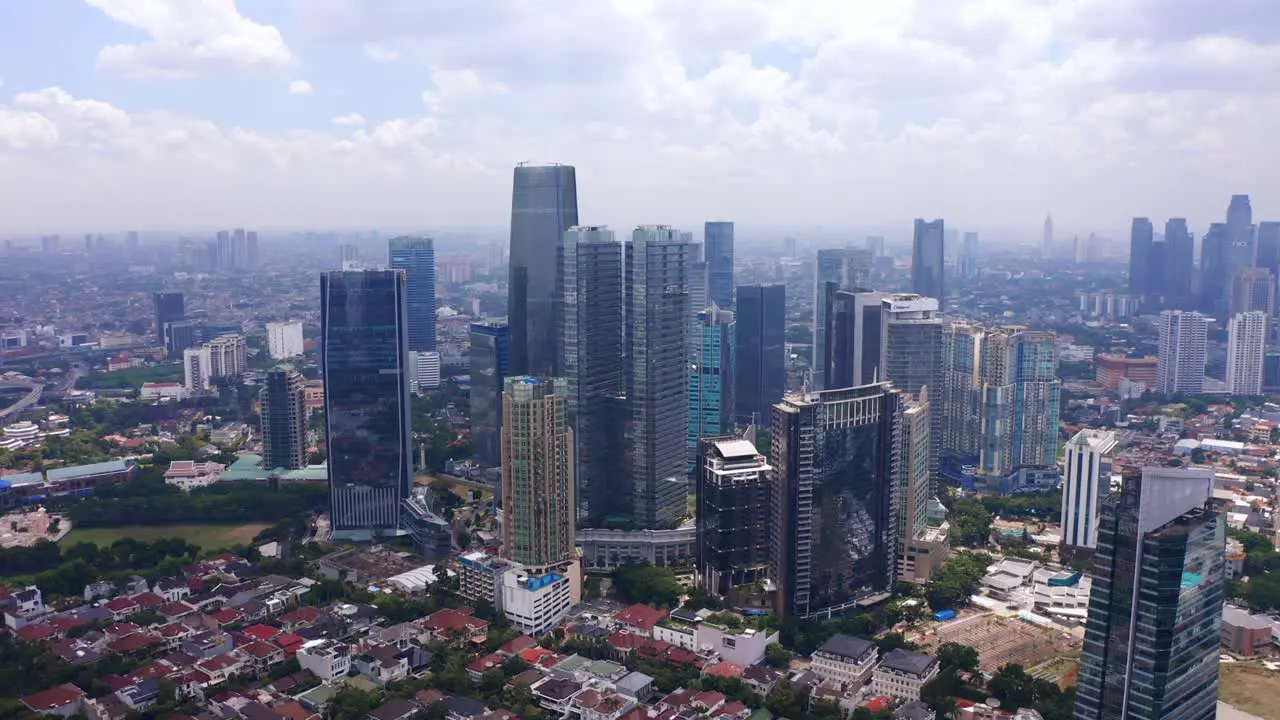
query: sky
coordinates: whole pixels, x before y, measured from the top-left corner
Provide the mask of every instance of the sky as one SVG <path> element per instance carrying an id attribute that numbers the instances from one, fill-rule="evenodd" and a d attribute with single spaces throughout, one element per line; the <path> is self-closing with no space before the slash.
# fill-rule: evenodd
<path id="1" fill-rule="evenodd" d="M 901 226 L 905 235 L 914 217 L 943 217 L 955 228 L 1024 227 L 1034 235 L 1049 212 L 1061 231 L 1125 228 L 1134 215 L 1187 217 L 1197 233 L 1223 216 L 1231 193 L 1251 193 L 1256 219 L 1280 218 L 1280 2 L 1270 0 L 171 0 L 11 0 L 0 4 L 0 233 L 249 226 L 262 228 L 503 227 L 508 223 L 512 166 L 520 162 L 576 165 L 581 222 L 619 227 L 659 221 L 689 227 L 709 219 L 735 220 L 741 226 Z"/>

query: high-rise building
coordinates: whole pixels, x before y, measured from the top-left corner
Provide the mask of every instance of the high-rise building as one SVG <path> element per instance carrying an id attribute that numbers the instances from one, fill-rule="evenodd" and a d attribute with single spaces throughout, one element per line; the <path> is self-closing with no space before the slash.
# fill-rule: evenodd
<path id="1" fill-rule="evenodd" d="M 978 272 L 979 240 L 979 234 L 976 232 L 965 232 L 963 235 L 963 246 L 961 260 L 960 272 L 961 276 L 967 279 L 977 278 Z"/>
<path id="2" fill-rule="evenodd" d="M 164 345 L 166 353 L 169 357 L 179 357 L 185 349 L 199 345 L 204 334 L 201 327 L 198 323 L 185 320 L 166 322 L 164 329 Z"/>
<path id="3" fill-rule="evenodd" d="M 392 269 L 404 271 L 406 277 L 409 344 L 410 352 L 432 352 L 436 350 L 436 271 L 433 239 L 424 237 L 397 237 L 388 241 L 389 265 Z"/>
<path id="4" fill-rule="evenodd" d="M 1280 222 L 1270 221 L 1258 222 L 1256 237 L 1256 255 L 1255 262 L 1256 266 L 1269 270 L 1273 276 L 1280 278 Z"/>
<path id="5" fill-rule="evenodd" d="M 748 425 L 764 426 L 770 421 L 772 405 L 781 399 L 786 390 L 786 353 L 785 340 L 786 318 L 785 285 L 743 285 L 737 288 L 737 301 L 734 364 L 734 399 L 736 424 L 744 427 Z"/>
<path id="6" fill-rule="evenodd" d="M 478 461 L 489 466 L 499 466 L 501 461 L 500 429 L 502 422 L 502 395 L 508 373 L 509 353 L 509 340 L 507 323 L 499 321 L 485 321 L 470 325 L 470 412 L 472 445 L 474 454 Z"/>
<path id="7" fill-rule="evenodd" d="M 770 568 L 778 588 L 778 615 L 808 617 L 849 608 L 862 598 L 889 590 L 896 577 L 898 528 L 895 498 L 900 469 L 899 449 L 903 408 L 903 394 L 887 383 L 854 388 L 788 395 L 773 407 L 771 455 L 774 477 L 773 561 Z"/>
<path id="8" fill-rule="evenodd" d="M 244 375 L 248 368 L 247 359 L 247 349 L 245 337 L 237 333 L 227 333 L 216 337 L 205 343 L 204 347 L 209 350 L 211 374 L 213 378 L 237 378 Z"/>
<path id="9" fill-rule="evenodd" d="M 1162 280 L 1158 285 L 1163 291 L 1165 307 L 1191 310 L 1194 306 L 1194 272 L 1195 238 L 1188 229 L 1186 220 L 1182 218 L 1171 218 L 1166 221 L 1164 236 L 1164 264 L 1159 276 Z"/>
<path id="10" fill-rule="evenodd" d="M 1012 327 L 985 331 L 981 348 L 981 379 L 978 402 L 980 428 L 978 469 L 989 480 L 1004 483 L 1023 468 L 1051 468 L 1057 463 L 1061 384 L 1057 376 L 1056 337 L 1054 333 Z M 1002 484 L 1001 490 L 1012 489 Z"/>
<path id="11" fill-rule="evenodd" d="M 424 393 L 431 390 L 439 389 L 441 382 L 442 358 L 440 352 L 430 351 L 410 352 L 408 357 L 410 388 L 412 393 Z"/>
<path id="12" fill-rule="evenodd" d="M 733 307 L 734 273 L 734 222 L 705 222 L 704 229 L 705 255 L 707 266 L 707 289 L 708 301 L 722 308 L 728 309 Z"/>
<path id="13" fill-rule="evenodd" d="M 1262 392 L 1268 321 L 1268 314 L 1259 310 L 1235 314 L 1228 323 L 1228 338 L 1226 380 L 1227 392 L 1232 395 L 1261 396 Z"/>
<path id="14" fill-rule="evenodd" d="M 332 527 L 336 536 L 362 537 L 401 531 L 401 503 L 409 496 L 413 472 L 409 386 L 406 282 L 404 272 L 392 270 L 330 271 L 321 275 L 321 334 L 324 360 L 323 381 Z"/>
<path id="15" fill-rule="evenodd" d="M 635 525 L 648 529 L 675 527 L 686 513 L 688 409 L 687 337 L 689 330 L 688 259 L 689 243 L 682 241 L 679 231 L 667 225 L 638 226 L 625 248 L 624 279 L 624 340 L 626 393 L 631 413 L 627 439 L 630 453 L 632 516 Z"/>
<path id="16" fill-rule="evenodd" d="M 1145 467 L 1140 475 L 1124 476 L 1122 489 L 1107 496 L 1102 504 L 1087 621 L 1076 696 L 1075 717 L 1082 720 L 1190 718 L 1209 719 L 1216 717 L 1221 624 L 1224 604 L 1225 520 L 1210 504 L 1213 482 L 1213 471 Z"/>
<path id="17" fill-rule="evenodd" d="M 291 322 L 274 322 L 266 324 L 268 339 L 268 351 L 271 358 L 277 360 L 282 360 L 302 355 L 304 351 L 303 325 L 301 321 Z"/>
<path id="18" fill-rule="evenodd" d="M 867 291 L 837 290 L 834 283 L 826 283 L 823 301 L 827 308 L 825 315 L 828 325 L 826 332 L 826 356 L 821 359 L 826 389 L 839 389 L 875 383 L 884 379 L 881 374 L 882 346 L 883 301 L 890 294 Z"/>
<path id="19" fill-rule="evenodd" d="M 1152 288 L 1152 279 L 1151 274 L 1154 237 L 1153 225 L 1149 218 L 1138 217 L 1133 219 L 1131 228 L 1129 270 L 1129 294 L 1145 303 Z"/>
<path id="20" fill-rule="evenodd" d="M 968 322 L 953 322 L 942 325 L 941 375 L 940 390 L 931 394 L 933 399 L 931 410 L 940 415 L 941 436 L 936 440 L 941 455 L 957 458 L 964 464 L 976 464 L 980 452 L 981 416 L 978 411 L 982 381 L 982 346 L 986 331 L 983 326 Z"/>
<path id="21" fill-rule="evenodd" d="M 1052 258 L 1054 241 L 1054 224 L 1051 216 L 1046 216 L 1044 223 L 1042 240 L 1041 255 L 1042 259 L 1047 260 Z"/>
<path id="22" fill-rule="evenodd" d="M 1158 334 L 1158 357 L 1156 391 L 1163 394 L 1186 393 L 1198 393 L 1203 392 L 1206 360 L 1208 317 L 1195 312 L 1175 311 L 1165 311 L 1160 314 L 1157 324 Z"/>
<path id="23" fill-rule="evenodd" d="M 740 589 L 749 593 L 758 582 L 768 578 L 771 558 L 771 468 L 767 460 L 750 441 L 732 435 L 702 438 L 697 446 L 695 479 L 696 511 L 695 569 L 699 586 L 715 596 L 726 597 Z"/>
<path id="24" fill-rule="evenodd" d="M 166 337 L 165 328 L 168 323 L 181 321 L 185 319 L 184 299 L 183 292 L 155 292 L 153 298 L 156 320 L 156 337 L 159 344 L 163 345 Z"/>
<path id="25" fill-rule="evenodd" d="M 1234 233 L 1246 230 L 1253 225 L 1253 218 L 1249 195 L 1235 194 L 1230 199 L 1226 217 L 1226 224 Z"/>
<path id="26" fill-rule="evenodd" d="M 1101 500 L 1110 492 L 1113 456 L 1118 444 L 1115 432 L 1091 429 L 1080 430 L 1065 446 L 1065 475 L 1062 490 L 1061 517 L 1062 537 L 1061 546 L 1064 555 L 1090 554 L 1096 548 Z"/>
<path id="27" fill-rule="evenodd" d="M 572 430 L 569 424 L 566 388 L 546 379 L 518 376 L 506 379 L 503 397 L 502 458 L 503 553 L 506 558 L 522 564 L 543 567 L 571 561 L 574 555 L 575 535 L 574 468 Z"/>
<path id="28" fill-rule="evenodd" d="M 246 268 L 252 270 L 257 269 L 259 261 L 259 246 L 258 233 L 255 231 L 248 231 L 246 235 Z"/>
<path id="29" fill-rule="evenodd" d="M 922 388 L 917 397 L 905 399 L 900 439 L 899 464 L 895 504 L 898 539 L 898 562 L 896 577 L 901 582 L 927 582 L 946 559 L 948 552 L 948 527 L 943 524 L 932 526 L 929 521 L 929 503 L 934 498 L 933 487 L 934 468 L 931 461 L 934 444 L 931 438 L 932 410 L 928 388 Z"/>
<path id="30" fill-rule="evenodd" d="M 912 292 L 927 297 L 937 298 L 940 308 L 945 310 L 946 298 L 944 275 L 945 265 L 945 233 L 943 220 L 939 219 L 931 221 L 916 218 L 914 231 L 911 288 Z"/>
<path id="31" fill-rule="evenodd" d="M 210 350 L 206 345 L 198 347 L 189 347 L 183 350 L 184 378 L 184 388 L 188 394 L 196 394 L 209 391 L 212 387 L 212 377 Z"/>
<path id="32" fill-rule="evenodd" d="M 735 313 L 712 306 L 698 314 L 699 322 L 695 356 L 689 370 L 689 386 L 690 420 L 687 446 L 693 463 L 697 454 L 699 439 L 722 436 L 731 432 L 734 426 L 733 373 L 732 355 L 735 338 Z"/>
<path id="33" fill-rule="evenodd" d="M 509 261 L 508 316 L 511 342 L 511 373 L 555 377 L 560 377 L 557 366 L 559 333 L 557 327 L 559 308 L 557 293 L 558 253 L 565 231 L 578 224 L 578 215 L 575 168 L 567 165 L 535 166 L 519 165 L 514 170 Z"/>
<path id="34" fill-rule="evenodd" d="M 306 448 L 308 415 L 305 404 L 305 377 L 291 366 L 283 365 L 268 370 L 260 395 L 261 405 L 261 430 L 264 464 L 266 468 L 300 469 L 307 465 Z"/>
<path id="35" fill-rule="evenodd" d="M 1237 270 L 1233 278 L 1229 304 L 1229 316 L 1252 311 L 1258 311 L 1270 314 L 1275 307 L 1276 289 L 1276 278 L 1268 269 L 1261 267 L 1242 267 Z"/>
<path id="36" fill-rule="evenodd" d="M 874 252 L 869 249 L 856 252 L 851 248 L 818 250 L 815 265 L 815 317 L 813 337 L 810 388 L 821 389 L 828 386 L 824 377 L 826 362 L 830 352 L 827 336 L 830 326 L 827 314 L 834 300 L 834 294 L 839 290 L 870 291 L 870 271 Z"/>
<path id="37" fill-rule="evenodd" d="M 881 235 L 873 235 L 865 237 L 865 248 L 871 252 L 873 258 L 885 257 L 885 237 Z"/>
<path id="38" fill-rule="evenodd" d="M 903 293 L 886 296 L 881 303 L 879 379 L 891 382 L 895 387 L 912 396 L 919 396 L 927 387 L 939 392 L 942 381 L 943 321 L 938 312 L 938 302 L 935 298 Z M 931 439 L 928 454 L 930 477 L 937 477 L 940 466 L 940 447 L 933 445 Z M 942 414 L 930 414 L 933 425 L 930 437 L 942 435 Z"/>

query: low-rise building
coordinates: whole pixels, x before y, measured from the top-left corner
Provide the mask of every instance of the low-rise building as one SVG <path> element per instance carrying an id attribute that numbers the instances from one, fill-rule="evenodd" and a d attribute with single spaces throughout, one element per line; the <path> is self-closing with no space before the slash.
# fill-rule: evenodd
<path id="1" fill-rule="evenodd" d="M 1268 616 L 1251 614 L 1243 609 L 1228 605 L 1223 609 L 1223 619 L 1220 633 L 1222 646 L 1230 652 L 1241 657 L 1252 657 L 1271 648 L 1274 622 Z"/>
<path id="2" fill-rule="evenodd" d="M 323 682 L 330 683 L 349 674 L 353 658 L 353 649 L 348 644 L 326 639 L 320 639 L 304 643 L 296 654 L 300 667 L 311 672 Z"/>
<path id="3" fill-rule="evenodd" d="M 506 573 L 503 578 L 502 611 L 514 627 L 524 633 L 535 636 L 548 632 L 566 619 L 572 607 L 581 600 L 581 584 L 579 568 L 575 560 L 562 567 L 546 570 L 537 574 L 525 574 L 521 571 Z"/>
<path id="4" fill-rule="evenodd" d="M 185 399 L 189 393 L 187 389 L 183 384 L 172 382 L 149 382 L 142 385 L 139 392 L 140 400 L 166 400 L 179 401 Z"/>
<path id="5" fill-rule="evenodd" d="M 85 693 L 75 685 L 68 683 L 64 684 L 36 693 L 22 697 L 22 702 L 25 707 L 32 712 L 47 716 L 70 717 L 82 711 L 85 706 Z"/>
<path id="6" fill-rule="evenodd" d="M 518 568 L 518 564 L 481 551 L 474 551 L 458 557 L 459 594 L 466 598 L 475 602 L 489 602 L 495 609 L 502 610 L 504 578 L 505 574 Z"/>
<path id="7" fill-rule="evenodd" d="M 812 654 L 811 671 L 823 679 L 833 681 L 846 688 L 859 688 L 866 684 L 874 669 L 879 655 L 876 643 L 860 638 L 839 634 L 830 638 Z"/>
<path id="8" fill-rule="evenodd" d="M 188 492 L 196 488 L 203 487 L 219 482 L 226 466 L 213 462 L 198 462 L 186 460 L 172 461 L 163 478 L 167 484 L 174 485 Z"/>
<path id="9" fill-rule="evenodd" d="M 1055 616 L 1075 619 L 1081 622 L 1086 618 L 1091 590 L 1091 578 L 1086 574 L 1079 572 L 1056 571 L 1041 567 L 1034 572 L 1032 584 L 1033 603 L 1036 611 Z"/>
<path id="10" fill-rule="evenodd" d="M 930 656 L 901 649 L 895 649 L 885 654 L 872 673 L 872 695 L 885 695 L 898 700 L 913 701 L 920 700 L 920 689 L 937 675 L 939 670 L 938 660 Z"/>

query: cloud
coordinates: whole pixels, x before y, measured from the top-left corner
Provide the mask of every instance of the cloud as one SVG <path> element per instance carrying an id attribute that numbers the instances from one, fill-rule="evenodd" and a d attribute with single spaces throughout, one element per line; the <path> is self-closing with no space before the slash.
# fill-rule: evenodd
<path id="1" fill-rule="evenodd" d="M 334 125 L 352 127 L 364 127 L 366 124 L 366 119 L 361 115 L 357 113 L 349 113 L 349 114 L 332 118 L 330 122 Z"/>
<path id="2" fill-rule="evenodd" d="M 433 112 L 449 111 L 459 103 L 477 99 L 488 95 L 509 93 L 510 89 L 506 84 L 484 81 L 476 71 L 467 69 L 459 70 L 448 70 L 437 68 L 432 70 L 431 76 L 435 89 L 422 92 L 421 100 Z"/>
<path id="3" fill-rule="evenodd" d="M 377 43 L 371 43 L 363 46 L 363 51 L 366 57 L 376 62 L 385 63 L 389 63 L 394 62 L 399 59 L 400 55 L 397 51 Z"/>
<path id="4" fill-rule="evenodd" d="M 117 22 L 129 26 L 150 36 L 150 41 L 142 44 L 113 44 L 100 49 L 97 67 L 104 72 L 129 77 L 180 77 L 226 68 L 257 71 L 282 69 L 291 65 L 296 60 L 276 26 L 258 23 L 240 14 L 234 0 L 151 0 L 140 2 L 133 0 L 84 0 L 87 4 L 98 9 Z"/>
<path id="5" fill-rule="evenodd" d="M 288 92 L 293 95 L 308 95 L 312 94 L 313 90 L 312 84 L 305 80 L 293 80 L 288 86 Z"/>

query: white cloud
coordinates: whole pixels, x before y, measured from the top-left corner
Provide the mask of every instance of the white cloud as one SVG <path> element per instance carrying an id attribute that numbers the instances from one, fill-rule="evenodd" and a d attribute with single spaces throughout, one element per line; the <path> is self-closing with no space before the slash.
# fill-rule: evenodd
<path id="1" fill-rule="evenodd" d="M 305 80 L 293 80 L 288 86 L 288 92 L 293 95 L 308 95 L 312 94 L 313 90 L 311 83 Z"/>
<path id="2" fill-rule="evenodd" d="M 212 69 L 273 70 L 291 66 L 295 59 L 276 26 L 256 22 L 240 14 L 234 0 L 85 0 L 89 5 L 98 9 L 117 22 L 130 26 L 149 35 L 151 41 L 141 44 L 114 44 L 102 48 L 98 57 L 98 66 L 101 71 L 129 77 L 179 77 L 203 72 Z"/>
<path id="3" fill-rule="evenodd" d="M 376 62 L 387 63 L 394 62 L 399 59 L 400 55 L 397 51 L 377 43 L 370 43 L 363 46 L 363 51 L 366 57 Z"/>
<path id="4" fill-rule="evenodd" d="M 357 113 L 349 113 L 349 114 L 332 118 L 330 122 L 334 125 L 352 127 L 364 127 L 366 124 L 366 119 L 361 115 Z"/>
<path id="5" fill-rule="evenodd" d="M 431 111 L 438 112 L 447 111 L 455 108 L 458 104 L 490 95 L 508 93 L 511 89 L 503 83 L 484 81 L 476 71 L 468 69 L 450 70 L 435 68 L 431 74 L 434 89 L 424 91 L 421 96 L 422 101 Z"/>

